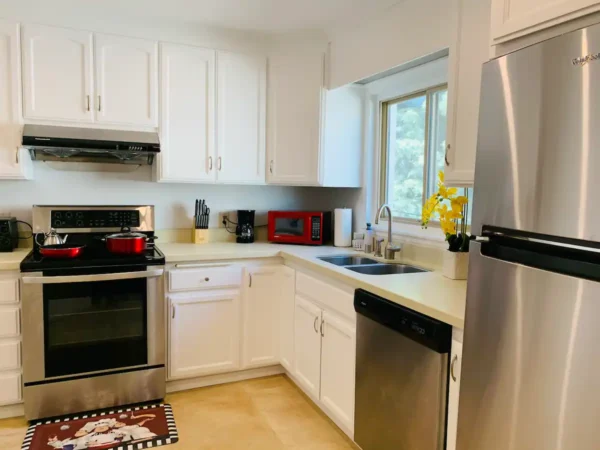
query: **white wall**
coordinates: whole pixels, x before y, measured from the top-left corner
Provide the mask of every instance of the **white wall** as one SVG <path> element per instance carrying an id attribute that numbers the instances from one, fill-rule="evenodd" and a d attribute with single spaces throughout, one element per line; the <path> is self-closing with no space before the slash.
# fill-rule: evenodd
<path id="1" fill-rule="evenodd" d="M 448 48 L 453 37 L 456 22 L 457 4 L 456 0 L 404 0 L 385 11 L 377 17 L 358 25 L 352 24 L 330 29 L 328 33 L 330 38 L 329 87 L 334 88 L 363 79 L 420 57 Z"/>
<path id="2" fill-rule="evenodd" d="M 54 204 L 93 205 L 151 204 L 156 206 L 157 229 L 191 228 L 195 198 L 204 198 L 211 209 L 211 227 L 218 227 L 218 213 L 239 209 L 257 209 L 257 223 L 265 223 L 264 213 L 271 209 L 331 209 L 354 204 L 358 189 L 296 188 L 292 187 L 167 184 L 152 182 L 151 167 L 143 167 L 131 173 L 58 171 L 41 162 L 35 162 L 35 179 L 31 181 L 0 181 L 0 216 L 9 213 L 21 220 L 31 221 L 31 205 L 50 205 Z"/>

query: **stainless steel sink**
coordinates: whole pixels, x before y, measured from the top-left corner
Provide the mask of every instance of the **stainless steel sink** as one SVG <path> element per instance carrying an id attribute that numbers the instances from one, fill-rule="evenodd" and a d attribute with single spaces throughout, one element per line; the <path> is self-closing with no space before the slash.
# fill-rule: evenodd
<path id="1" fill-rule="evenodd" d="M 367 265 L 363 266 L 347 267 L 347 269 L 358 273 L 370 275 L 384 275 L 401 274 L 414 273 L 427 272 L 427 270 L 423 269 L 413 266 L 401 264 L 376 264 L 374 265 Z"/>
<path id="2" fill-rule="evenodd" d="M 320 257 L 317 259 L 333 264 L 337 266 L 357 266 L 371 264 L 378 264 L 378 261 L 366 257 L 347 255 L 342 256 Z"/>

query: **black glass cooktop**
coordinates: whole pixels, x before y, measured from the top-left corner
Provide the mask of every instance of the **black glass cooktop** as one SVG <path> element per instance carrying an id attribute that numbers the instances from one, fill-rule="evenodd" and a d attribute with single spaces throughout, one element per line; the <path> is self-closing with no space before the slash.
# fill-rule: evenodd
<path id="1" fill-rule="evenodd" d="M 34 248 L 25 258 L 21 263 L 20 268 L 21 272 L 30 272 L 58 270 L 63 269 L 115 267 L 130 267 L 154 265 L 165 265 L 165 256 L 159 249 L 152 244 L 148 244 L 148 247 L 144 253 L 137 255 L 119 255 L 111 253 L 107 250 L 105 242 L 100 240 L 103 235 L 74 234 L 68 238 L 67 242 L 76 245 L 85 245 L 82 255 L 79 257 L 71 259 L 61 259 L 44 257 L 39 253 L 37 244 Z"/>

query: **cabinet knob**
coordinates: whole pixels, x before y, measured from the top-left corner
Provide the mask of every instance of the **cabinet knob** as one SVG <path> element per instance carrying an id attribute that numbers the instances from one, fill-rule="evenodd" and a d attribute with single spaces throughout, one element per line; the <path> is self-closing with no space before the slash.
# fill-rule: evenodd
<path id="1" fill-rule="evenodd" d="M 319 318 L 317 317 L 316 316 L 314 322 L 313 326 L 316 333 L 320 333 L 319 332 L 317 324 Z"/>
<path id="2" fill-rule="evenodd" d="M 324 337 L 324 323 L 325 323 L 323 319 L 321 322 L 320 329 L 321 338 L 322 337 Z"/>
<path id="3" fill-rule="evenodd" d="M 88 95 L 86 96 L 87 102 L 87 110 L 89 113 L 90 109 L 90 95 Z"/>
<path id="4" fill-rule="evenodd" d="M 450 150 L 451 146 L 450 144 L 447 144 L 446 148 L 445 157 L 445 162 L 446 166 L 449 166 L 450 164 L 448 158 L 448 151 Z"/>
<path id="5" fill-rule="evenodd" d="M 99 94 L 98 99 L 98 111 L 101 112 L 101 97 Z"/>
<path id="6" fill-rule="evenodd" d="M 213 167 L 213 161 L 212 157 L 213 156 L 209 157 L 209 171 L 212 171 Z"/>
<path id="7" fill-rule="evenodd" d="M 222 159 L 219 155 L 218 160 L 218 162 L 217 167 L 219 171 L 221 171 L 222 165 Z"/>
<path id="8" fill-rule="evenodd" d="M 16 148 L 16 156 L 15 158 L 16 164 L 19 164 L 19 160 L 20 148 L 18 145 Z"/>
<path id="9" fill-rule="evenodd" d="M 271 160 L 270 163 L 270 168 L 269 168 L 271 175 L 273 172 L 273 160 Z"/>
<path id="10" fill-rule="evenodd" d="M 174 319 L 176 314 L 176 309 L 174 304 L 172 307 L 172 319 Z"/>
<path id="11" fill-rule="evenodd" d="M 204 281 L 207 282 L 211 281 L 210 280 L 210 278 L 209 277 L 205 277 Z"/>

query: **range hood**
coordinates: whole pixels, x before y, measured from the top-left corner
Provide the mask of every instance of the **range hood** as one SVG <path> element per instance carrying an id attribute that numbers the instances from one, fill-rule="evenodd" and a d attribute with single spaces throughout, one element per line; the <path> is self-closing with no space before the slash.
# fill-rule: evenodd
<path id="1" fill-rule="evenodd" d="M 86 162 L 149 165 L 153 164 L 154 156 L 160 152 L 160 144 L 157 132 L 145 132 L 114 130 L 35 125 L 25 125 L 23 131 L 22 146 L 30 151 L 32 160 L 71 162 Z"/>

